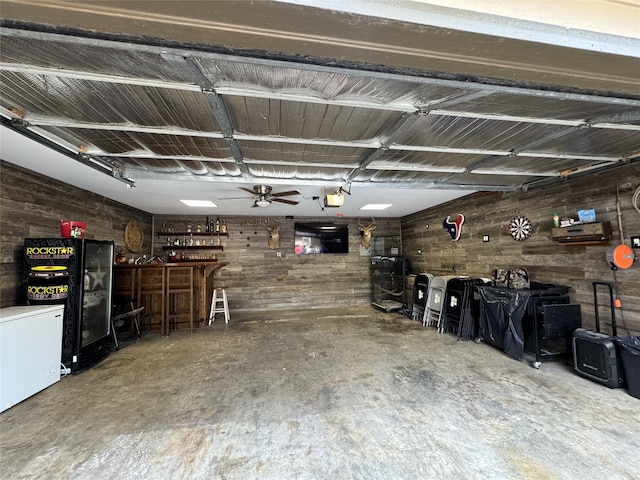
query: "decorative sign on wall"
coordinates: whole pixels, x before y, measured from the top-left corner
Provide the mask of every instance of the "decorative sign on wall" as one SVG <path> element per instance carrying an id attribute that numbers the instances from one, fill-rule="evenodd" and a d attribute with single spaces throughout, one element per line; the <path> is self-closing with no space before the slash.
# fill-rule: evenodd
<path id="1" fill-rule="evenodd" d="M 445 228 L 451 236 L 453 241 L 459 241 L 461 234 L 462 226 L 464 222 L 464 215 L 458 214 L 455 221 L 451 221 L 449 216 L 444 220 L 443 224 L 443 228 Z"/>
<path id="2" fill-rule="evenodd" d="M 139 252 L 143 244 L 144 238 L 144 233 L 141 227 L 137 221 L 131 220 L 125 227 L 125 231 L 124 235 L 125 245 L 128 249 L 130 251 L 134 253 Z"/>
<path id="3" fill-rule="evenodd" d="M 526 217 L 522 216 L 518 216 L 513 218 L 509 224 L 508 231 L 511 236 L 514 240 L 522 241 L 527 239 L 531 236 L 533 228 L 531 221 Z"/>

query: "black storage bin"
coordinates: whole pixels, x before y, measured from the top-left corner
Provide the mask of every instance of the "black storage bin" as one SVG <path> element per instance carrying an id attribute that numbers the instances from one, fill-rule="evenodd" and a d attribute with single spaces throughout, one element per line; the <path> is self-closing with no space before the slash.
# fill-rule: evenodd
<path id="1" fill-rule="evenodd" d="M 616 340 L 619 348 L 628 393 L 634 397 L 640 399 L 640 337 L 624 337 Z"/>

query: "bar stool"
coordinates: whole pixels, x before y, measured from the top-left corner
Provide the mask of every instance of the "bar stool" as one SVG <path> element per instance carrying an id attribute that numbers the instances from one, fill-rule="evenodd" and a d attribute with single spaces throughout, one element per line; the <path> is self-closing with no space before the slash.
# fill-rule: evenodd
<path id="1" fill-rule="evenodd" d="M 144 312 L 140 319 L 141 325 L 143 331 L 151 330 L 155 327 L 159 328 L 162 335 L 166 335 L 166 329 L 165 324 L 166 320 L 165 313 L 165 293 L 166 283 L 165 269 L 161 266 L 145 265 L 138 268 L 138 283 L 137 296 L 140 306 L 145 306 Z"/>
<path id="2" fill-rule="evenodd" d="M 113 306 L 111 320 L 111 326 L 112 338 L 115 350 L 119 350 L 119 342 L 116 328 L 122 326 L 126 320 L 130 320 L 131 326 L 131 334 L 133 334 L 135 328 L 136 338 L 139 339 L 141 335 L 139 321 L 140 314 L 144 309 L 144 307 L 135 308 L 135 304 L 138 298 L 129 298 L 118 295 L 113 295 Z"/>
<path id="3" fill-rule="evenodd" d="M 229 323 L 229 311 L 227 297 L 225 288 L 214 288 L 213 293 L 210 313 L 209 318 L 209 326 L 214 322 L 216 313 L 224 313 L 225 319 L 225 323 Z"/>
<path id="4" fill-rule="evenodd" d="M 193 282 L 193 269 L 190 267 L 167 267 L 166 292 L 166 312 L 167 318 L 166 335 L 169 335 L 170 331 L 178 329 L 178 323 L 188 323 L 191 335 L 194 331 L 194 318 L 195 312 L 194 305 Z"/>

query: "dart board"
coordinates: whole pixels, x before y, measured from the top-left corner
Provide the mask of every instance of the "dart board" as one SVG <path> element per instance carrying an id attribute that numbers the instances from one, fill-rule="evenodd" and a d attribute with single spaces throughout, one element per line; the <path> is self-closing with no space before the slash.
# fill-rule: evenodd
<path id="1" fill-rule="evenodd" d="M 529 238 L 531 234 L 533 229 L 531 221 L 526 217 L 522 216 L 518 216 L 513 218 L 509 224 L 508 231 L 512 238 L 519 241 L 525 240 Z"/>

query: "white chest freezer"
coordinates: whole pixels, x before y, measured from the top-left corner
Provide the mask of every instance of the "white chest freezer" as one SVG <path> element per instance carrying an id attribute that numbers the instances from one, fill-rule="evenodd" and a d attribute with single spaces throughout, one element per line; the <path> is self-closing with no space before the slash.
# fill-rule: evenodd
<path id="1" fill-rule="evenodd" d="M 43 306 L 19 306 L 0 309 L 0 413 L 60 380 L 60 368 L 62 344 L 63 305 L 45 305 Z"/>

